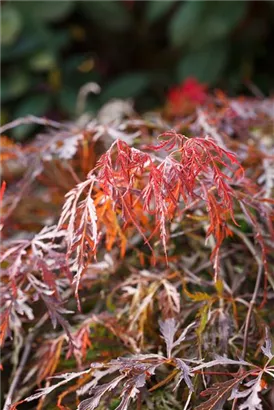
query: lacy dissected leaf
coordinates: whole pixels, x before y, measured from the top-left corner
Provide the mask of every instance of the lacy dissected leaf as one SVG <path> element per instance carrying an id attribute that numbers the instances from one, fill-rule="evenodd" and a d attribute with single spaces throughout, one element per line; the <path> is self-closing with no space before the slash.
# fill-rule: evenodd
<path id="1" fill-rule="evenodd" d="M 232 379 L 222 382 L 215 383 L 212 387 L 210 387 L 201 393 L 201 397 L 211 396 L 209 400 L 197 406 L 197 410 L 217 410 L 221 408 L 231 394 L 232 390 L 237 388 L 239 384 L 247 375 L 245 372 L 244 374 L 236 376 Z"/>
<path id="2" fill-rule="evenodd" d="M 167 319 L 165 322 L 161 321 L 159 322 L 161 334 L 163 335 L 166 345 L 167 355 L 170 359 L 174 342 L 174 338 L 176 333 L 178 329 L 178 325 L 172 317 L 171 319 Z"/>
<path id="3" fill-rule="evenodd" d="M 116 410 L 126 410 L 128 407 L 132 399 L 134 399 L 139 392 L 139 389 L 145 385 L 148 378 L 155 373 L 156 368 L 162 364 L 165 360 L 165 358 L 155 355 L 136 355 L 129 358 L 120 358 L 111 361 L 108 365 L 109 369 L 105 371 L 98 371 L 94 373 L 94 379 L 87 386 L 82 388 L 79 393 L 82 394 L 87 391 L 87 388 L 91 390 L 89 392 L 92 397 L 82 401 L 78 407 L 79 410 L 94 410 L 99 404 L 104 395 L 109 393 L 120 385 L 121 381 L 123 386 L 119 395 L 121 401 Z M 121 374 L 110 381 L 110 382 L 97 386 L 96 385 L 101 378 L 108 374 L 117 372 L 118 370 Z"/>
<path id="4" fill-rule="evenodd" d="M 57 229 L 60 229 L 67 222 L 68 224 L 66 234 L 66 238 L 68 246 L 68 256 L 70 256 L 74 253 L 72 270 L 76 270 L 75 280 L 76 285 L 76 296 L 78 292 L 81 276 L 87 265 L 90 260 L 90 257 L 96 253 L 96 248 L 98 239 L 97 222 L 97 215 L 93 200 L 91 196 L 94 183 L 94 177 L 92 177 L 84 182 L 79 184 L 66 195 L 66 201 L 64 205 Z M 81 197 L 87 188 L 88 192 L 85 199 L 81 200 Z"/>
<path id="5" fill-rule="evenodd" d="M 122 388 L 121 397 L 121 401 L 119 405 L 116 409 L 117 410 L 127 410 L 130 403 L 132 399 L 133 399 L 137 396 L 140 391 L 139 389 L 143 387 L 146 383 L 147 374 L 143 373 L 141 374 L 133 377 L 125 383 L 123 390 Z"/>
<path id="6" fill-rule="evenodd" d="M 247 389 L 242 391 L 238 391 L 237 389 L 234 390 L 230 398 L 231 399 L 240 399 L 245 398 L 245 399 L 239 406 L 239 410 L 263 410 L 262 403 L 262 401 L 258 394 L 263 388 L 264 384 L 262 381 L 261 375 L 260 374 L 257 378 L 250 381 L 245 384 L 245 387 L 249 387 Z"/>
<path id="7" fill-rule="evenodd" d="M 120 242 L 120 250 L 121 257 L 125 257 L 127 238 L 120 225 L 118 215 L 113 208 L 113 203 L 110 198 L 105 197 L 102 191 L 98 191 L 95 195 L 94 204 L 96 208 L 98 223 L 101 235 L 104 234 L 106 235 L 105 241 L 106 249 L 111 252 L 117 238 Z"/>
<path id="8" fill-rule="evenodd" d="M 37 292 L 39 296 L 44 302 L 47 307 L 50 318 L 52 322 L 53 327 L 56 328 L 58 322 L 62 326 L 68 338 L 70 344 L 70 348 L 73 349 L 74 347 L 74 342 L 71 333 L 70 327 L 68 322 L 63 316 L 64 314 L 75 313 L 72 311 L 68 310 L 62 306 L 62 302 L 61 302 L 52 295 L 53 292 L 48 288 L 48 286 L 43 283 L 33 276 L 29 274 L 29 281 L 33 287 Z"/>
<path id="9" fill-rule="evenodd" d="M 57 379 L 64 379 L 59 382 L 48 387 L 46 387 L 41 389 L 36 393 L 30 396 L 23 401 L 29 402 L 40 398 L 49 394 L 53 391 L 61 386 L 66 384 L 70 381 L 83 375 L 87 374 L 91 372 L 91 369 L 88 369 L 83 371 L 63 374 L 59 376 L 55 376 L 52 378 Z"/>
<path id="10" fill-rule="evenodd" d="M 114 379 L 110 382 L 99 386 L 92 389 L 91 393 L 93 397 L 87 399 L 81 402 L 77 409 L 80 410 L 93 410 L 97 408 L 103 395 L 110 392 L 117 387 L 117 386 L 120 382 L 121 381 L 126 378 L 126 375 L 120 375 Z"/>
<path id="11" fill-rule="evenodd" d="M 120 286 L 117 286 L 114 293 L 118 293 L 119 289 L 123 292 L 121 297 L 115 298 L 121 307 L 127 302 L 127 307 L 124 313 L 129 312 L 131 319 L 130 329 L 137 329 L 139 334 L 143 332 L 144 326 L 153 318 L 153 314 L 159 309 L 164 320 L 172 317 L 176 317 L 180 309 L 180 294 L 178 290 L 180 283 L 179 281 L 175 282 L 172 281 L 168 278 L 169 270 L 163 272 L 142 270 L 134 273 Z M 172 273 L 173 277 L 177 279 L 177 275 Z"/>
<path id="12" fill-rule="evenodd" d="M 140 183 L 139 180 L 149 163 L 151 163 L 151 159 L 149 155 L 134 148 L 130 148 L 125 142 L 117 139 L 106 153 L 102 155 L 95 169 L 90 173 L 97 171 L 98 175 L 97 177 L 99 184 L 107 198 L 110 197 L 116 210 L 121 210 L 121 215 L 124 222 L 135 227 L 146 242 L 146 239 L 140 218 L 138 218 L 134 207 L 136 204 L 141 192 L 139 187 Z"/>
<path id="13" fill-rule="evenodd" d="M 64 338 L 60 337 L 58 339 L 51 341 L 46 341 L 37 352 L 36 356 L 39 364 L 37 370 L 36 378 L 37 386 L 44 380 L 48 377 L 53 375 L 59 363 L 60 358 L 62 351 L 62 347 L 64 342 Z M 31 375 L 32 374 L 25 376 L 24 382 L 26 383 Z"/>
<path id="14" fill-rule="evenodd" d="M 24 320 L 34 321 L 34 314 L 31 306 L 34 300 L 40 298 L 44 301 L 45 305 L 49 307 L 51 316 L 57 318 L 59 322 L 67 331 L 69 337 L 69 333 L 67 323 L 62 316 L 66 311 L 61 305 L 60 294 L 63 279 L 57 277 L 62 275 L 67 276 L 67 263 L 62 242 L 53 244 L 53 237 L 56 227 L 52 226 L 50 227 L 45 227 L 38 233 L 29 239 L 11 241 L 9 249 L 4 241 L 3 246 L 4 248 L 0 260 L 3 266 L 2 273 L 3 281 L 1 285 L 3 315 L 4 319 L 3 323 L 1 337 L 9 330 L 9 328 L 15 324 L 19 328 Z M 63 232 L 57 234 L 58 241 Z M 58 270 L 58 276 L 55 274 Z M 28 293 L 31 288 L 32 292 Z"/>
<path id="15" fill-rule="evenodd" d="M 272 360 L 274 356 L 274 353 L 272 351 L 272 341 L 271 341 L 268 329 L 266 327 L 266 335 L 265 342 L 265 346 L 262 346 L 261 349 L 264 355 L 270 360 Z"/>
<path id="16" fill-rule="evenodd" d="M 179 377 L 176 384 L 175 389 L 178 387 L 182 380 L 184 380 L 187 386 L 191 392 L 195 391 L 192 383 L 191 378 L 193 375 L 193 373 L 191 373 L 191 368 L 182 360 L 176 357 L 175 362 L 180 371 Z"/>
<path id="17" fill-rule="evenodd" d="M 204 292 L 197 292 L 193 293 L 189 292 L 187 288 L 184 283 L 184 291 L 188 297 L 192 300 L 196 302 L 205 301 L 209 301 L 213 299 L 212 295 L 210 295 Z"/>
<path id="18" fill-rule="evenodd" d="M 143 333 L 144 324 L 147 319 L 150 307 L 153 305 L 155 295 L 160 286 L 160 283 L 156 283 L 154 282 L 150 284 L 146 290 L 146 297 L 141 291 L 141 289 L 138 289 L 135 296 L 136 296 L 136 300 L 133 300 L 132 311 L 132 319 L 130 325 L 130 329 L 132 330 L 133 329 L 136 322 L 139 322 L 139 333 Z M 140 304 L 135 302 L 138 300 L 138 297 L 142 297 L 141 298 Z"/>
<path id="19" fill-rule="evenodd" d="M 176 332 L 177 332 L 179 325 L 177 324 L 176 323 L 174 318 L 171 318 L 164 321 L 159 321 L 160 329 L 161 333 L 164 338 L 166 345 L 167 353 L 167 357 L 170 358 L 172 353 L 172 349 L 177 346 L 184 341 L 184 340 L 189 329 L 195 325 L 195 323 L 189 324 L 186 328 L 176 340 L 174 340 Z"/>
<path id="20" fill-rule="evenodd" d="M 163 288 L 158 294 L 159 306 L 162 312 L 165 319 L 175 316 L 180 312 L 181 299 L 180 294 L 177 289 L 175 285 L 167 280 L 163 280 L 162 282 Z"/>

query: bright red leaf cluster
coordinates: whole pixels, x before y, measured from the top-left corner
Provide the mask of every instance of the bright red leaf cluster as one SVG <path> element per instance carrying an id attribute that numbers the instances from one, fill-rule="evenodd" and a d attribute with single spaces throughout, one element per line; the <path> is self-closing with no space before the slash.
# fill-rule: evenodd
<path id="1" fill-rule="evenodd" d="M 168 102 L 169 108 L 172 114 L 179 114 L 186 113 L 194 108 L 198 105 L 204 104 L 208 98 L 207 87 L 206 85 L 198 82 L 196 78 L 190 77 L 181 83 L 181 84 L 170 89 L 168 93 Z"/>

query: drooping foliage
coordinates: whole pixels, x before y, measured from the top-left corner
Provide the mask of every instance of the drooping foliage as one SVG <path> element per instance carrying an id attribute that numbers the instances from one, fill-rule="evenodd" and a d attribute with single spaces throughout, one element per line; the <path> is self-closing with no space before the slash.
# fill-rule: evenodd
<path id="1" fill-rule="evenodd" d="M 3 385 L 7 393 L 4 408 L 48 408 L 57 401 L 57 407 L 85 410 L 105 408 L 127 409 L 176 408 L 207 410 L 226 408 L 259 410 L 273 406 L 273 354 L 271 350 L 271 303 L 274 288 L 273 271 L 273 99 L 230 99 L 219 91 L 210 96 L 195 84 L 195 99 L 173 109 L 174 100 L 168 102 L 163 112 L 140 115 L 126 109 L 116 120 L 101 115 L 85 123 L 63 124 L 34 117 L 19 120 L 1 128 L 4 134 L 11 127 L 30 121 L 46 126 L 47 131 L 26 145 L 15 144 L 3 134 L 1 157 L 4 181 L 1 188 L 2 270 L 1 324 L 2 366 L 9 382 Z M 203 102 L 196 98 L 198 92 L 203 92 Z"/>

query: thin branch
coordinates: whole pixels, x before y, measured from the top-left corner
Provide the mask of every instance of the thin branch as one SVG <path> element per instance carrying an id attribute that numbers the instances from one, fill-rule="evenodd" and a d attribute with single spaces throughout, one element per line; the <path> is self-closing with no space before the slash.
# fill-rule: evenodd
<path id="1" fill-rule="evenodd" d="M 256 303 L 257 298 L 263 274 L 263 267 L 261 263 L 258 268 L 257 276 L 252 298 L 250 302 L 249 307 L 246 318 L 244 334 L 243 346 L 242 357 L 244 359 L 246 354 L 248 343 L 248 334 L 253 308 Z"/>
<path id="2" fill-rule="evenodd" d="M 23 354 L 19 365 L 15 373 L 15 375 L 9 389 L 6 400 L 4 405 L 3 410 L 9 410 L 10 406 L 11 406 L 14 393 L 16 389 L 21 376 L 21 374 L 23 370 L 29 356 L 31 350 L 31 346 L 35 335 L 34 332 L 30 332 L 25 342 L 25 346 Z"/>
<path id="3" fill-rule="evenodd" d="M 189 403 L 191 399 L 192 393 L 194 392 L 190 391 L 189 392 L 188 397 L 185 403 L 185 405 L 183 410 L 187 410 Z"/>
<path id="4" fill-rule="evenodd" d="M 243 344 L 242 357 L 244 359 L 246 354 L 248 343 L 248 335 L 251 318 L 252 312 L 258 296 L 260 285 L 262 279 L 263 271 L 263 264 L 255 248 L 250 240 L 246 236 L 246 235 L 232 225 L 229 225 L 229 228 L 237 235 L 241 238 L 257 262 L 258 268 L 257 276 L 255 285 L 251 301 L 250 301 L 248 310 L 245 323 L 244 336 Z"/>
<path id="5" fill-rule="evenodd" d="M 256 98 L 261 99 L 261 100 L 265 98 L 265 97 L 264 93 L 260 90 L 258 86 L 252 82 L 248 80 L 246 80 L 245 82 L 244 80 L 244 85 L 253 93 Z"/>
<path id="6" fill-rule="evenodd" d="M 82 182 L 78 176 L 75 172 L 68 160 L 66 160 L 64 164 L 64 168 L 68 170 L 70 173 L 72 177 L 76 183 L 77 184 L 78 184 Z"/>
<path id="7" fill-rule="evenodd" d="M 77 97 L 76 107 L 76 111 L 79 115 L 83 113 L 84 111 L 87 98 L 88 94 L 92 93 L 94 94 L 98 94 L 101 92 L 101 88 L 100 87 L 97 83 L 93 82 L 89 82 L 81 87 Z"/>
<path id="8" fill-rule="evenodd" d="M 38 330 L 48 318 L 48 314 L 46 313 L 37 324 L 33 329 L 31 329 L 26 339 L 25 343 L 25 347 L 18 367 L 16 371 L 8 392 L 7 395 L 3 409 L 4 410 L 9 410 L 12 403 L 13 398 L 15 390 L 16 390 L 23 370 L 28 359 L 29 355 L 31 351 L 32 343 L 38 331 Z"/>
<path id="9" fill-rule="evenodd" d="M 221 148 L 226 149 L 227 149 L 226 145 L 225 145 L 223 140 L 221 136 L 217 131 L 216 128 L 215 128 L 208 123 L 207 120 L 205 113 L 203 111 L 199 110 L 198 115 L 198 123 L 204 131 L 205 133 L 210 135 L 218 144 Z"/>
<path id="10" fill-rule="evenodd" d="M 28 115 L 28 116 L 17 119 L 0 127 L 0 132 L 1 134 L 5 132 L 10 129 L 15 128 L 22 125 L 33 124 L 48 126 L 59 129 L 70 128 L 64 124 L 45 118 L 33 116 L 34 115 Z"/>
<path id="11" fill-rule="evenodd" d="M 260 257 L 253 244 L 252 243 L 245 234 L 238 229 L 232 225 L 229 224 L 228 226 L 230 230 L 234 232 L 235 234 L 241 238 L 249 250 L 256 261 L 258 266 L 262 266 L 262 262 Z"/>

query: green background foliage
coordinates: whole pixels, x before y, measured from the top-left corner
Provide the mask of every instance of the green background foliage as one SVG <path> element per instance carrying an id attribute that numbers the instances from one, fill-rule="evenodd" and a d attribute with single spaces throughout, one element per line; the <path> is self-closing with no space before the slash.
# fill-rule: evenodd
<path id="1" fill-rule="evenodd" d="M 274 88 L 274 62 L 271 48 L 274 38 L 274 11 L 273 2 L 223 1 L 81 1 L 7 1 L 2 5 L 1 28 L 1 44 L 2 84 L 1 90 L 2 110 L 1 123 L 29 114 L 44 115 L 58 119 L 72 118 L 75 113 L 76 100 L 80 87 L 89 82 L 98 82 L 102 88 L 100 95 L 89 95 L 86 110 L 96 112 L 100 106 L 113 97 L 135 99 L 138 110 L 147 110 L 161 105 L 165 100 L 168 89 L 191 75 L 213 87 L 221 87 L 233 95 L 240 92 L 249 92 L 247 84 L 252 83 L 266 94 Z M 13 131 L 13 137 L 19 140 L 26 138 L 31 131 L 31 127 L 19 127 Z"/>

